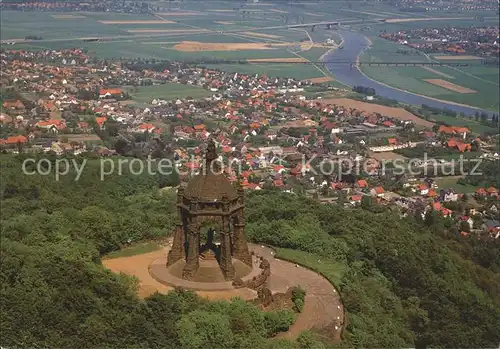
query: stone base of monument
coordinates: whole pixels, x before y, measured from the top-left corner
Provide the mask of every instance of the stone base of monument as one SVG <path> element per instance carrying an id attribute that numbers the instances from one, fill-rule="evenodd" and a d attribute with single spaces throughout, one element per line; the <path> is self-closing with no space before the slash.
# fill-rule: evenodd
<path id="1" fill-rule="evenodd" d="M 185 260 L 180 260 L 168 267 L 166 266 L 167 258 L 162 257 L 155 260 L 149 267 L 149 272 L 152 277 L 159 282 L 171 286 L 194 290 L 215 291 L 229 290 L 235 288 L 232 283 L 232 280 L 227 281 L 225 280 L 219 265 L 216 259 L 206 258 L 199 258 L 199 268 L 191 280 L 182 279 L 182 274 L 185 264 Z M 235 279 L 239 278 L 244 281 L 250 280 L 258 275 L 261 271 L 257 264 L 253 264 L 253 269 L 242 262 L 233 258 L 233 265 L 235 269 Z"/>

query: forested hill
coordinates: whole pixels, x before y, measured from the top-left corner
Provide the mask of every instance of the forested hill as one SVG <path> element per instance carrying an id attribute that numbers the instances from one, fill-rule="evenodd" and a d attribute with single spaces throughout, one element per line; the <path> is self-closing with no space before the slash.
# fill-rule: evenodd
<path id="1" fill-rule="evenodd" d="M 344 341 L 336 345 L 301 339 L 297 343 L 269 339 L 275 332 L 288 326 L 289 318 L 285 313 L 263 314 L 247 304 L 208 303 L 198 299 L 191 293 L 178 293 L 167 296 L 156 295 L 146 300 L 137 300 L 133 281 L 105 270 L 100 263 L 100 256 L 127 243 L 160 238 L 170 233 L 175 222 L 174 191 L 160 191 L 159 187 L 177 180 L 146 175 L 134 176 L 125 171 L 100 181 L 98 160 L 89 160 L 78 182 L 73 171 L 56 181 L 50 176 L 24 176 L 21 170 L 22 156 L 2 155 L 0 181 L 1 209 L 1 291 L 0 344 L 5 347 L 138 348 L 248 348 L 397 347 L 497 347 L 500 340 L 500 243 L 461 238 L 445 233 L 448 222 L 438 219 L 421 222 L 401 218 L 390 211 L 350 209 L 321 204 L 292 194 L 264 191 L 247 194 L 247 233 L 250 239 L 280 247 L 278 253 L 319 270 L 339 287 L 347 313 L 347 327 Z M 214 331 L 223 335 L 211 338 Z"/>

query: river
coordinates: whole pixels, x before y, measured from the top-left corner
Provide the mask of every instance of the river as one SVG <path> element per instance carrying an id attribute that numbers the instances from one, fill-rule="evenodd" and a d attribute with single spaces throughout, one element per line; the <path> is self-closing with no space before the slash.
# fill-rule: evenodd
<path id="1" fill-rule="evenodd" d="M 377 95 L 399 101 L 407 104 L 418 105 L 426 104 L 426 105 L 438 108 L 445 108 L 469 115 L 473 114 L 478 111 L 483 111 L 491 115 L 492 112 L 472 107 L 463 106 L 436 100 L 409 92 L 393 88 L 370 79 L 364 75 L 355 67 L 351 67 L 350 63 L 334 63 L 330 64 L 326 63 L 325 66 L 333 75 L 335 79 L 349 86 L 359 85 L 374 88 L 376 91 Z M 359 33 L 346 30 L 339 30 L 338 34 L 344 38 L 343 49 L 337 49 L 323 57 L 325 61 L 332 61 L 355 62 L 360 54 L 369 47 L 369 43 L 366 37 Z"/>

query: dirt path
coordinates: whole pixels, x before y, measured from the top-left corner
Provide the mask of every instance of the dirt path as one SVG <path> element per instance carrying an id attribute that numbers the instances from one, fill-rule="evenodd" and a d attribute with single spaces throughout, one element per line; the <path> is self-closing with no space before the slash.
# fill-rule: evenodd
<path id="1" fill-rule="evenodd" d="M 344 317 L 344 311 L 340 297 L 333 285 L 326 279 L 320 275 L 310 270 L 292 263 L 277 259 L 275 259 L 270 248 L 254 245 L 250 245 L 251 250 L 269 260 L 271 265 L 271 274 L 270 287 L 273 292 L 284 292 L 289 287 L 299 285 L 306 290 L 306 295 L 304 309 L 298 316 L 295 322 L 286 333 L 279 334 L 278 337 L 294 339 L 304 330 L 313 329 L 317 330 L 324 334 L 328 331 L 331 333 L 325 334 L 331 339 L 340 340 L 341 329 L 343 325 Z"/>
<path id="2" fill-rule="evenodd" d="M 268 259 L 271 265 L 271 277 L 268 285 L 273 292 L 285 292 L 289 287 L 299 285 L 306 290 L 306 297 L 303 311 L 298 315 L 296 321 L 287 332 L 279 334 L 278 337 L 293 339 L 297 337 L 303 330 L 314 329 L 319 331 L 333 340 L 339 340 L 344 319 L 344 311 L 339 294 L 332 285 L 322 276 L 310 270 L 285 261 L 274 258 L 274 252 L 269 248 L 251 244 L 248 247 L 257 254 Z M 168 247 L 157 251 L 134 256 L 103 260 L 103 265 L 114 272 L 135 276 L 139 281 L 139 297 L 146 297 L 156 292 L 165 293 L 169 292 L 173 288 L 156 281 L 150 274 L 148 268 L 152 262 L 168 253 Z M 240 297 L 247 300 L 253 299 L 257 296 L 255 291 L 244 288 L 225 291 L 196 291 L 199 296 L 211 299 L 224 299 L 229 300 L 234 297 Z"/>

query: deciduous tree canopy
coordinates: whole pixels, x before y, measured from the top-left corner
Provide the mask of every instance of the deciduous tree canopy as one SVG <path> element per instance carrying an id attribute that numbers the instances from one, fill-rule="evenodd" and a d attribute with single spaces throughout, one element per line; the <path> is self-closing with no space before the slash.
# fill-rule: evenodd
<path id="1" fill-rule="evenodd" d="M 3 155 L 0 178 L 1 212 L 1 292 L 0 343 L 6 347 L 136 348 L 250 348 L 323 348 L 312 333 L 304 334 L 297 343 L 269 338 L 274 334 L 287 329 L 293 319 L 290 312 L 263 313 L 246 302 L 208 302 L 189 292 L 174 292 L 168 295 L 156 294 L 144 300 L 137 299 L 135 280 L 110 272 L 101 266 L 100 257 L 129 243 L 165 237 L 172 231 L 175 220 L 175 190 L 159 191 L 166 178 L 146 174 L 134 175 L 125 170 L 100 180 L 98 159 L 89 159 L 78 181 L 73 170 L 56 182 L 54 176 L 24 175 L 21 170 L 24 155 L 17 156 Z M 305 252 L 315 261 L 322 260 L 314 266 L 339 286 L 347 314 L 348 325 L 341 346 L 362 347 L 494 347 L 500 342 L 500 247 L 498 242 L 463 239 L 444 233 L 445 224 L 439 219 L 429 222 L 404 219 L 388 211 L 377 213 L 360 209 L 351 210 L 331 205 L 321 205 L 311 200 L 291 194 L 261 191 L 249 194 L 247 200 L 247 233 L 252 240 Z M 325 266 L 340 266 L 333 270 L 326 270 Z"/>

